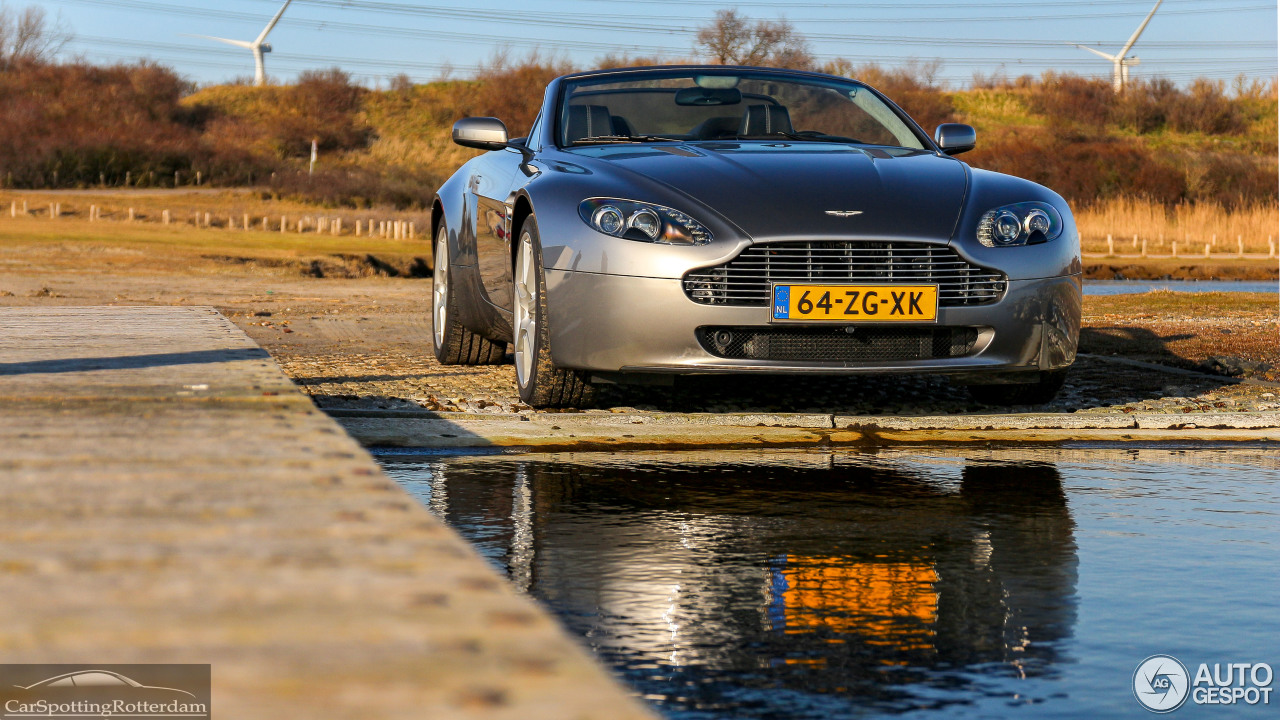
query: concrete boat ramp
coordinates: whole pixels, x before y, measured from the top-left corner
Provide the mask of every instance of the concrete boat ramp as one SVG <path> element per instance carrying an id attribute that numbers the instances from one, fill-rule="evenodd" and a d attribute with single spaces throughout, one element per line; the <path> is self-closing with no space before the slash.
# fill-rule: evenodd
<path id="1" fill-rule="evenodd" d="M 541 609 L 509 587 L 467 544 L 386 478 L 364 450 L 297 390 L 262 350 L 231 323 L 209 308 L 0 308 L 0 663 L 211 663 L 214 716 L 226 718 L 652 718 Z"/>
<path id="2" fill-rule="evenodd" d="M 213 677 L 213 714 L 232 718 L 502 718 L 572 720 L 652 717 L 537 605 L 517 593 L 460 538 L 387 478 L 360 444 L 396 446 L 574 447 L 883 444 L 1097 440 L 1280 440 L 1275 413 L 1186 418 L 1157 417 L 999 416 L 876 418 L 817 415 L 685 415 L 578 413 L 489 418 L 450 413 L 346 413 L 338 422 L 319 411 L 245 334 L 209 307 L 0 308 L 0 663 L 210 663 Z"/>

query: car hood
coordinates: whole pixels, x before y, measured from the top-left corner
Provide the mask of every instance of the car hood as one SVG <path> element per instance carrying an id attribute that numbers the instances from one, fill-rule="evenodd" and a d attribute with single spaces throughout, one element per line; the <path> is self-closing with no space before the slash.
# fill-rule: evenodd
<path id="1" fill-rule="evenodd" d="M 568 151 L 579 157 L 595 158 L 619 175 L 637 174 L 706 205 L 755 239 L 817 237 L 884 237 L 944 240 L 951 238 L 964 202 L 968 181 L 965 165 L 956 160 L 929 152 L 894 148 L 865 148 L 825 143 L 749 143 L 728 142 L 654 146 L 614 145 L 577 148 Z M 657 202 L 658 198 L 635 198 Z"/>

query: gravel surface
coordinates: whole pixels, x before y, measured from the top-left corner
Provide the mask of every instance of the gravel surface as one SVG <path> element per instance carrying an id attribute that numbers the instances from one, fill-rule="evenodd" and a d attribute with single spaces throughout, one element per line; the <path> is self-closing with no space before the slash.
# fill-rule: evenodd
<path id="1" fill-rule="evenodd" d="M 471 413 L 525 413 L 534 411 L 517 399 L 512 365 L 480 367 L 440 366 L 432 356 L 429 320 L 424 314 L 386 311 L 355 316 L 298 314 L 292 311 L 264 317 L 242 314 L 231 317 L 258 339 L 322 408 L 415 409 Z M 915 376 L 833 377 L 771 377 L 763 384 L 759 377 L 703 376 L 676 379 L 675 387 L 609 386 L 602 395 L 599 407 L 617 412 L 642 411 L 677 412 L 792 412 L 921 415 L 1000 411 L 971 401 L 965 389 L 941 377 Z M 1280 408 L 1275 396 L 1280 389 L 1208 374 L 1158 370 L 1123 363 L 1109 357 L 1081 357 L 1073 368 L 1066 387 L 1052 404 L 1010 408 L 1015 411 L 1117 413 L 1141 411 L 1179 413 L 1270 410 Z"/>
<path id="2" fill-rule="evenodd" d="M 64 266 L 51 259 L 48 267 L 0 270 L 0 305 L 185 304 L 213 305 L 248 332 L 322 408 L 413 409 L 469 413 L 530 413 L 515 395 L 513 366 L 443 367 L 432 357 L 428 279 L 373 277 L 349 279 L 316 279 L 268 269 L 206 265 L 160 272 L 110 267 Z M 1046 406 L 1008 408 L 1013 411 L 1119 413 L 1140 411 L 1179 413 L 1275 410 L 1280 387 L 1246 383 L 1221 375 L 1184 373 L 1197 366 L 1264 380 L 1275 377 L 1277 324 L 1273 299 L 1258 298 L 1251 303 L 1218 295 L 1177 294 L 1154 303 L 1147 295 L 1086 299 L 1083 349 L 1101 356 L 1080 358 L 1058 400 Z M 964 389 L 938 377 L 903 376 L 798 378 L 782 376 L 762 383 L 758 377 L 681 377 L 674 388 L 613 386 L 604 391 L 600 407 L 612 411 L 791 412 L 919 415 L 1001 411 L 971 402 Z M 1107 358 L 1109 354 L 1183 368 L 1182 374 L 1126 365 Z"/>

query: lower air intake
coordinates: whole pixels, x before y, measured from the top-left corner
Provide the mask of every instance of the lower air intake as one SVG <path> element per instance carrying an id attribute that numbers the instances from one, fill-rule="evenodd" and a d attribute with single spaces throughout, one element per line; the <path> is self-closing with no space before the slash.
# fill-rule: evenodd
<path id="1" fill-rule="evenodd" d="M 831 328 L 798 327 L 794 328 L 727 327 L 704 327 L 697 330 L 698 340 L 705 350 L 715 356 L 728 359 L 824 363 L 841 362 L 869 363 L 936 359 L 962 357 L 972 352 L 978 337 L 978 328 L 962 327 L 900 328 L 896 327 L 856 327 L 851 334 L 842 326 Z"/>

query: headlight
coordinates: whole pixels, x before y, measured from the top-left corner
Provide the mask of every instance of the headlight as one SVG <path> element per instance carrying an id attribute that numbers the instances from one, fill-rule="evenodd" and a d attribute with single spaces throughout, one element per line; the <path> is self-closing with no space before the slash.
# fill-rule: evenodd
<path id="1" fill-rule="evenodd" d="M 1005 206 L 988 211 L 982 216 L 977 229 L 977 240 L 987 247 L 1001 247 L 1037 244 L 1055 239 L 1062 233 L 1063 227 L 1061 216 L 1051 204 L 1039 202 L 1024 202 Z"/>
<path id="2" fill-rule="evenodd" d="M 594 229 L 604 234 L 637 241 L 679 245 L 702 245 L 711 242 L 713 236 L 708 229 L 688 215 L 677 210 L 663 206 L 626 200 L 603 198 L 592 198 L 581 202 L 579 209 L 580 217 Z"/>

